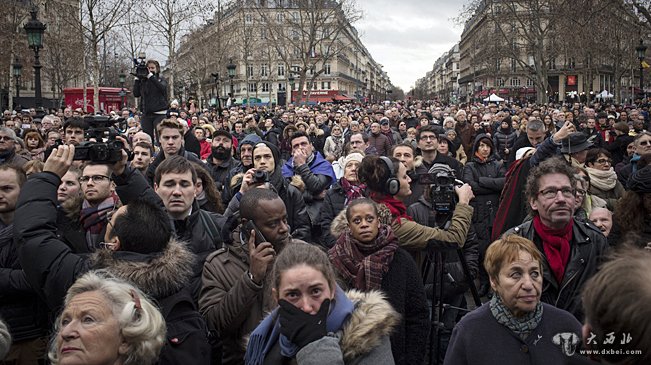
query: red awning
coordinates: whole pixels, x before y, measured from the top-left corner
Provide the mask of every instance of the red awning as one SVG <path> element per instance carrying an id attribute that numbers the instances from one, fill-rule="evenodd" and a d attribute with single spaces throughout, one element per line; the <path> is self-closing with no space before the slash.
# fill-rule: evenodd
<path id="1" fill-rule="evenodd" d="M 354 100 L 354 99 L 345 95 L 335 95 L 333 98 L 334 101 L 350 101 Z"/>
<path id="2" fill-rule="evenodd" d="M 498 94 L 503 94 L 501 95 L 509 94 L 509 89 L 503 88 L 498 90 Z"/>
<path id="3" fill-rule="evenodd" d="M 306 96 L 303 97 L 301 101 L 305 101 L 323 103 L 331 103 L 332 101 L 332 97 L 327 95 L 310 95 L 309 100 L 306 100 Z"/>
<path id="4" fill-rule="evenodd" d="M 533 88 L 527 88 L 525 91 L 525 93 L 530 94 L 535 94 L 536 92 L 535 88 L 531 87 Z"/>
<path id="5" fill-rule="evenodd" d="M 483 90 L 479 93 L 479 96 L 488 96 L 488 92 L 490 91 L 485 89 Z"/>

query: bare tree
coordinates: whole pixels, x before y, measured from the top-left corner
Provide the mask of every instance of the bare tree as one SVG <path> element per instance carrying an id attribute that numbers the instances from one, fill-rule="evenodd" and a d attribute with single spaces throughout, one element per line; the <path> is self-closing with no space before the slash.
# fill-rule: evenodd
<path id="1" fill-rule="evenodd" d="M 357 8 L 354 0 L 294 0 L 287 5 L 274 8 L 267 6 L 256 6 L 257 13 L 260 15 L 262 24 L 268 31 L 268 41 L 275 49 L 280 59 L 292 68 L 287 71 L 295 73 L 298 77 L 298 88 L 299 102 L 301 101 L 303 91 L 306 85 L 308 99 L 313 82 L 322 74 L 327 72 L 327 65 L 342 55 L 347 48 L 355 47 L 347 41 L 352 38 L 346 34 L 356 31 L 351 26 L 362 18 L 362 13 Z"/>
<path id="2" fill-rule="evenodd" d="M 2 83 L 8 85 L 8 107 L 11 108 L 13 104 L 13 91 L 16 87 L 15 80 L 13 76 L 13 64 L 15 59 L 23 60 L 23 66 L 27 65 L 25 61 L 28 56 L 25 32 L 22 27 L 23 21 L 27 18 L 29 10 L 24 1 L 20 0 L 8 0 L 3 3 L 3 11 L 0 17 L 0 41 L 4 46 L 0 51 L 0 70 L 4 70 L 0 79 Z M 31 78 L 27 71 L 23 73 L 22 80 Z M 28 70 L 26 66 L 24 72 Z"/>
<path id="3" fill-rule="evenodd" d="M 131 11 L 132 4 L 132 0 L 80 0 L 81 10 L 80 8 L 81 27 L 90 51 L 89 57 L 91 80 L 93 85 L 94 93 L 93 103 L 95 112 L 99 112 L 99 88 L 102 72 L 100 61 L 100 49 L 106 38 L 113 29 L 120 26 L 120 22 L 127 13 Z"/>

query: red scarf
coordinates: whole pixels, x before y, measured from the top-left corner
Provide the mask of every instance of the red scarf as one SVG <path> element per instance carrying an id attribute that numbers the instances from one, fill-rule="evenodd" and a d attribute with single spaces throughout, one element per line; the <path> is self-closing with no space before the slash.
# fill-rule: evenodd
<path id="1" fill-rule="evenodd" d="M 391 213 L 393 219 L 398 221 L 400 224 L 400 218 L 403 218 L 412 221 L 412 218 L 406 214 L 407 209 L 403 202 L 397 199 L 393 196 L 374 192 L 371 192 L 369 197 L 377 203 L 384 204 L 388 208 Z"/>
<path id="2" fill-rule="evenodd" d="M 570 256 L 570 241 L 572 238 L 573 218 L 564 228 L 558 229 L 551 229 L 544 225 L 537 214 L 533 219 L 534 228 L 542 241 L 545 254 L 551 270 L 559 285 L 562 283 L 565 268 Z"/>
<path id="3" fill-rule="evenodd" d="M 345 203 L 346 205 L 352 201 L 356 199 L 364 197 L 363 193 L 366 187 L 365 184 L 353 184 L 343 177 L 340 179 L 340 183 L 346 195 L 346 199 Z"/>
<path id="4" fill-rule="evenodd" d="M 475 153 L 475 157 L 476 157 L 483 163 L 485 163 L 487 159 L 487 156 L 486 158 L 482 156 L 479 152 L 480 151 L 476 151 Z"/>

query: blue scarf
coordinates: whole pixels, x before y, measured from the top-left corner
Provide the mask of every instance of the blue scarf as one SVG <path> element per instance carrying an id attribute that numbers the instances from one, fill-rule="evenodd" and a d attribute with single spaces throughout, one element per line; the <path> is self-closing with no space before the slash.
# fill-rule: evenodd
<path id="1" fill-rule="evenodd" d="M 314 157 L 310 163 L 308 159 L 308 164 L 309 168 L 313 174 L 324 175 L 330 177 L 330 185 L 334 184 L 337 180 L 333 169 L 331 163 L 324 159 L 322 155 L 318 152 L 314 152 Z M 293 157 L 292 157 L 283 165 L 282 170 L 283 177 L 290 178 L 295 175 L 293 169 L 294 168 L 293 161 Z"/>
<path id="2" fill-rule="evenodd" d="M 280 334 L 280 323 L 278 320 L 278 308 L 277 308 L 269 314 L 251 334 L 247 348 L 245 358 L 245 365 L 262 365 L 267 354 L 274 346 L 280 340 L 281 355 L 288 358 L 293 358 L 300 349 L 288 339 L 284 336 Z M 339 331 L 347 321 L 349 317 L 355 309 L 355 304 L 349 299 L 341 288 L 337 284 L 334 305 L 331 305 L 330 312 L 327 319 L 326 328 L 328 333 L 333 333 Z"/>

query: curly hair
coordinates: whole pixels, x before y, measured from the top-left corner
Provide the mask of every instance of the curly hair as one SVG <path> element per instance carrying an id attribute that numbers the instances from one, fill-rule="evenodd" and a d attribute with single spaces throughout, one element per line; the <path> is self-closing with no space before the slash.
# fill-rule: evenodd
<path id="1" fill-rule="evenodd" d="M 542 176 L 552 174 L 561 174 L 567 176 L 573 190 L 576 186 L 575 169 L 560 157 L 553 157 L 544 161 L 532 169 L 526 181 L 525 194 L 527 201 L 533 200 L 538 196 L 540 189 L 540 180 Z M 538 212 L 531 212 L 535 215 Z"/>
<path id="2" fill-rule="evenodd" d="M 165 342 L 166 326 L 165 321 L 161 313 L 154 303 L 138 288 L 103 271 L 92 271 L 83 275 L 69 288 L 64 301 L 64 311 L 60 314 L 55 323 L 48 356 L 53 365 L 58 365 L 60 360 L 57 351 L 57 340 L 61 335 L 63 314 L 73 298 L 79 294 L 96 291 L 100 293 L 112 310 L 113 316 L 117 319 L 123 341 L 129 345 L 123 361 L 123 365 L 133 365 L 152 364 L 156 361 Z"/>

